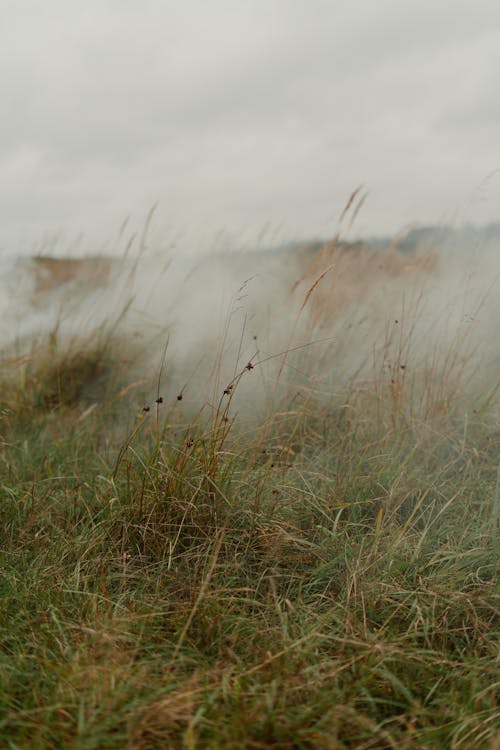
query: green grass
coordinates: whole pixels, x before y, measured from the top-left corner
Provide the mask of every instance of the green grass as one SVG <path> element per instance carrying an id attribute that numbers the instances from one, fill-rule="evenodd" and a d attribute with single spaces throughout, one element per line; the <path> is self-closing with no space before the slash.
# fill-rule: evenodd
<path id="1" fill-rule="evenodd" d="M 500 434 L 485 410 L 476 414 L 459 391 L 417 401 L 381 377 L 374 386 L 328 398 L 310 393 L 281 403 L 258 424 L 232 418 L 238 383 L 209 417 L 187 415 L 185 402 L 172 398 L 141 412 L 144 396 L 111 342 L 59 349 L 54 338 L 47 349 L 3 367 L 0 420 L 0 733 L 2 747 L 14 749 L 285 748 L 464 748 L 499 747 L 497 535 Z"/>

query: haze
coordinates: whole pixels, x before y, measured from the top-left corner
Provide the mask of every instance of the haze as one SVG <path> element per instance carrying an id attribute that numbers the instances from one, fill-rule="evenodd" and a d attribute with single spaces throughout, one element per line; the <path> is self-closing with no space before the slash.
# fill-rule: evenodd
<path id="1" fill-rule="evenodd" d="M 22 252 L 48 233 L 60 233 L 68 246 L 83 232 L 83 247 L 89 251 L 112 245 L 122 220 L 128 215 L 139 224 L 153 203 L 158 202 L 157 221 L 164 240 L 190 247 L 209 243 L 221 228 L 229 242 L 255 244 L 289 238 L 327 235 L 335 230 L 338 216 L 351 190 L 363 182 L 370 194 L 357 220 L 356 234 L 389 234 L 410 222 L 486 222 L 498 220 L 500 149 L 500 5 L 497 0 L 399 2 L 391 0 L 343 2 L 290 0 L 193 2 L 103 0 L 81 3 L 4 0 L 0 13 L 1 136 L 0 141 L 0 247 L 6 252 Z"/>

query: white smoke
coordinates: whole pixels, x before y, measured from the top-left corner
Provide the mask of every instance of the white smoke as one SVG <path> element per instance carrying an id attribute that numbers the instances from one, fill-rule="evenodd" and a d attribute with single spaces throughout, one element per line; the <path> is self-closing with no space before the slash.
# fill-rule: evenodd
<path id="1" fill-rule="evenodd" d="M 461 369 L 477 387 L 490 388 L 498 376 L 499 349 L 497 331 L 500 309 L 499 285 L 500 267 L 493 244 L 461 247 L 443 244 L 432 250 L 433 263 L 421 263 L 422 253 L 380 252 L 360 256 L 336 251 L 320 262 L 317 255 L 296 250 L 210 254 L 194 257 L 144 250 L 110 261 L 107 277 L 100 283 L 92 283 L 78 274 L 58 285 L 39 290 L 37 261 L 4 256 L 1 261 L 0 318 L 0 346 L 26 348 L 33 339 L 55 330 L 62 341 L 96 335 L 115 326 L 123 340 L 141 349 L 142 355 L 136 366 L 153 382 L 158 372 L 167 340 L 165 378 L 172 394 L 182 390 L 197 404 L 214 397 L 214 382 L 220 390 L 243 371 L 240 402 L 252 409 L 259 400 L 256 390 L 269 394 L 278 378 L 322 391 L 339 388 L 354 377 L 359 381 L 376 376 L 377 369 L 399 366 L 407 373 L 448 366 Z M 248 362 L 256 368 L 244 372 Z M 292 350 L 286 359 L 280 353 Z"/>

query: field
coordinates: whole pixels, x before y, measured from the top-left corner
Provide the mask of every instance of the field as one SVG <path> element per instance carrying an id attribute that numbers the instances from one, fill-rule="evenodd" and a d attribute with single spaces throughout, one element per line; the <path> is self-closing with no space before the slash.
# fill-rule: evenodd
<path id="1" fill-rule="evenodd" d="M 71 748 L 78 750 L 178 748 L 367 750 L 438 748 L 499 750 L 500 743 L 497 562 L 500 482 L 500 434 L 496 393 L 498 350 L 492 303 L 473 287 L 471 307 L 435 249 L 409 253 L 342 248 L 334 241 L 319 249 L 306 249 L 289 261 L 282 253 L 265 259 L 257 298 L 251 297 L 254 256 L 249 256 L 218 285 L 211 283 L 214 265 L 208 260 L 181 298 L 175 296 L 177 281 L 147 299 L 169 299 L 161 320 L 177 317 L 171 331 L 134 312 L 146 260 L 140 253 L 121 279 L 121 308 L 113 296 L 113 274 L 102 260 L 100 282 L 89 273 L 71 288 L 72 264 L 53 275 L 50 261 L 37 261 L 30 305 L 42 314 L 59 288 L 68 291 L 74 305 L 66 317 L 57 304 L 46 330 L 21 334 L 3 347 L 0 400 L 1 563 L 0 568 L 0 745 L 11 750 Z M 220 315 L 212 312 L 223 287 L 234 293 Z M 98 321 L 85 318 L 89 305 L 100 309 Z M 177 272 L 166 264 L 157 274 L 166 279 Z"/>

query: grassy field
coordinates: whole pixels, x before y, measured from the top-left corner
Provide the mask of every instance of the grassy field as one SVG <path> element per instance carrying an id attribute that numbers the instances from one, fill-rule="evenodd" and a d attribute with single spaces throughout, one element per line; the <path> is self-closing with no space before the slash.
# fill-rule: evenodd
<path id="1" fill-rule="evenodd" d="M 141 354 L 116 334 L 60 341 L 54 332 L 26 354 L 5 353 L 2 363 L 0 441 L 0 745 L 12 749 L 73 748 L 77 750 L 173 748 L 317 748 L 321 750 L 407 748 L 500 748 L 497 561 L 500 482 L 500 431 L 492 395 L 475 396 L 461 381 L 461 360 L 454 354 L 412 370 L 402 350 L 361 382 L 329 379 L 330 389 L 291 381 L 273 394 L 257 418 L 238 416 L 238 397 L 249 382 L 259 392 L 259 357 L 241 365 L 230 382 L 214 380 L 214 399 L 200 411 L 169 387 L 170 367 L 168 356 L 161 372 L 144 365 L 141 379 Z M 315 369 L 313 349 L 288 354 L 286 367 Z M 304 296 L 303 305 L 325 305 L 319 276 Z"/>

